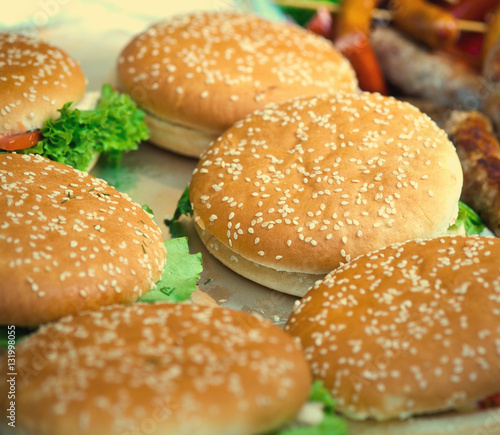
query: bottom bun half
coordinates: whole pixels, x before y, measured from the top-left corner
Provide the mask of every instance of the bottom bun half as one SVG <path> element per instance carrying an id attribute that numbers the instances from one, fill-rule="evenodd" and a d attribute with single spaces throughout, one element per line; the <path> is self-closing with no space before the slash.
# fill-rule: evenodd
<path id="1" fill-rule="evenodd" d="M 231 250 L 218 240 L 206 229 L 202 228 L 199 221 L 195 219 L 195 227 L 201 240 L 209 252 L 222 263 L 229 268 L 240 275 L 252 281 L 277 291 L 299 297 L 304 296 L 317 280 L 324 278 L 323 274 L 313 274 L 275 269 L 267 266 L 261 265 L 245 258 Z"/>
<path id="2" fill-rule="evenodd" d="M 198 158 L 201 154 L 219 135 L 219 133 L 208 132 L 173 123 L 159 118 L 146 112 L 145 121 L 150 131 L 150 136 L 149 141 L 161 148 L 190 157 Z"/>
<path id="3" fill-rule="evenodd" d="M 349 435 L 475 435 L 500 434 L 500 408 L 492 408 L 492 409 L 464 412 L 455 412 L 436 415 L 411 418 L 407 420 L 401 420 L 381 422 L 371 421 L 349 421 Z"/>

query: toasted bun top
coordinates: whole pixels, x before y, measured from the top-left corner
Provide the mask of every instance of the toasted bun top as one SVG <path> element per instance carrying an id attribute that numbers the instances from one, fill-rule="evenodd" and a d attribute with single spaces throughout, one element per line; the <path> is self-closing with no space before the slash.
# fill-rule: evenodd
<path id="1" fill-rule="evenodd" d="M 21 133 L 42 127 L 46 119 L 58 117 L 58 110 L 67 102 L 77 102 L 83 96 L 86 86 L 86 81 L 83 73 L 78 63 L 65 52 L 50 44 L 32 37 L 11 33 L 0 33 L 0 94 L 2 98 L 2 103 L 0 109 L 0 136 Z"/>
<path id="2" fill-rule="evenodd" d="M 137 433 L 154 433 L 178 435 L 247 435 L 267 432 L 281 425 L 294 416 L 308 397 L 311 379 L 308 367 L 303 355 L 289 335 L 270 323 L 252 315 L 218 307 L 204 307 L 191 304 L 134 304 L 130 306 L 108 307 L 96 312 L 88 312 L 48 325 L 16 346 L 16 369 L 19 374 L 16 385 L 16 414 L 18 430 L 25 434 L 65 435 L 78 432 L 100 435 L 119 435 Z M 0 403 L 8 400 L 6 392 L 0 396 Z M 3 381 L 0 391 L 9 385 Z"/>
<path id="3" fill-rule="evenodd" d="M 291 315 L 286 326 L 287 331 L 300 339 L 314 376 L 323 380 L 336 401 L 337 409 L 355 419 L 373 418 L 381 420 L 449 409 L 468 407 L 498 391 L 500 382 L 500 248 L 500 240 L 495 238 L 464 236 L 454 236 L 394 245 L 358 258 L 334 271 L 322 281 L 318 281 Z"/>
<path id="4" fill-rule="evenodd" d="M 150 290 L 161 276 L 167 258 L 161 231 L 149 215 L 137 204 L 102 180 L 62 164 L 34 155 L 0 154 L 0 324 L 38 325 L 84 309 L 94 309 L 107 304 L 132 302 Z"/>
<path id="5" fill-rule="evenodd" d="M 365 93 L 351 94 L 339 93 L 334 96 L 303 98 L 269 106 L 246 117 L 223 134 L 201 157 L 190 184 L 191 201 L 200 226 L 205 227 L 215 238 L 240 255 L 257 263 L 280 270 L 314 273 L 327 273 L 340 264 L 362 254 L 389 244 L 415 238 L 443 234 L 457 215 L 462 182 L 462 170 L 455 150 L 445 133 L 415 107 L 381 95 Z"/>
<path id="6" fill-rule="evenodd" d="M 294 25 L 271 22 L 250 14 L 217 11 L 219 12 L 198 12 L 174 17 L 154 25 L 134 38 L 123 50 L 118 61 L 118 83 L 143 108 L 160 118 L 202 130 L 220 132 L 245 115 L 269 102 L 282 101 L 293 97 L 340 90 L 357 91 L 357 82 L 350 64 L 327 40 Z"/>

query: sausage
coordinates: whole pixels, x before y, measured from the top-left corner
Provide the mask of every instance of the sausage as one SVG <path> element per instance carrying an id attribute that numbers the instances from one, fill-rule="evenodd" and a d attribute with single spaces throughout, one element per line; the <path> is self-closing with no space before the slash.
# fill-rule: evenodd
<path id="1" fill-rule="evenodd" d="M 340 5 L 336 20 L 335 45 L 344 55 L 350 62 L 356 73 L 360 89 L 364 91 L 373 92 L 377 92 L 386 95 L 388 94 L 387 85 L 370 42 L 369 37 L 372 20 L 372 13 L 379 0 L 344 0 Z"/>
<path id="2" fill-rule="evenodd" d="M 435 104 L 465 110 L 481 110 L 486 91 L 484 82 L 480 76 L 469 67 L 461 63 L 455 58 L 440 52 L 432 52 L 410 40 L 396 30 L 389 27 L 378 27 L 371 32 L 371 42 L 382 71 L 388 82 L 396 86 L 403 95 L 425 99 Z"/>
<path id="3" fill-rule="evenodd" d="M 487 62 L 488 57 L 490 52 L 500 39 L 500 5 L 495 8 L 488 21 L 488 27 L 486 32 L 484 38 L 482 49 L 482 56 L 483 62 Z"/>
<path id="4" fill-rule="evenodd" d="M 500 132 L 500 38 L 496 44 L 491 48 L 483 65 L 483 76 L 488 86 L 488 92 L 486 95 L 484 103 L 484 111 L 492 120 L 497 131 Z"/>
<path id="5" fill-rule="evenodd" d="M 495 11 L 492 21 L 490 21 L 489 29 L 485 38 L 483 49 L 487 52 L 483 61 L 482 70 L 482 75 L 488 87 L 488 91 L 485 97 L 484 106 L 484 111 L 493 121 L 497 131 L 500 131 L 500 6 Z M 496 41 L 492 40 L 496 36 Z"/>
<path id="6" fill-rule="evenodd" d="M 370 33 L 372 18 L 372 13 L 378 2 L 377 0 L 343 0 L 340 5 L 336 19 L 336 37 L 339 37 L 356 32 L 360 32 L 366 35 Z"/>
<path id="7" fill-rule="evenodd" d="M 494 134 L 490 120 L 484 115 L 476 111 L 453 111 L 444 127 L 455 146 L 462 165 L 464 177 L 464 183 L 462 191 L 461 200 L 475 210 L 483 221 L 496 236 L 500 236 L 500 145 Z"/>
<path id="8" fill-rule="evenodd" d="M 388 94 L 387 85 L 377 59 L 370 42 L 369 37 L 365 34 L 358 31 L 343 35 L 335 41 L 335 46 L 350 62 L 356 73 L 360 89 L 364 91 L 380 93 L 384 95 Z"/>
<path id="9" fill-rule="evenodd" d="M 389 6 L 393 14 L 393 22 L 399 29 L 419 41 L 434 49 L 450 47 L 457 42 L 459 35 L 459 31 L 458 20 L 449 12 L 444 9 L 429 3 L 424 0 L 390 0 Z"/>

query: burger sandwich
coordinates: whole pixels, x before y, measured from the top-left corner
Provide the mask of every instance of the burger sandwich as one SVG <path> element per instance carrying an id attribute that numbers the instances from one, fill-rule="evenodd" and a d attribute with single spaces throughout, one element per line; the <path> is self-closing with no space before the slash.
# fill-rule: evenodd
<path id="1" fill-rule="evenodd" d="M 102 92 L 85 93 L 86 80 L 78 63 L 65 52 L 50 44 L 32 37 L 13 33 L 0 33 L 0 62 L 2 69 L 0 80 L 0 93 L 2 100 L 0 111 L 0 152 L 35 153 L 82 170 L 91 170 L 101 152 L 116 162 L 123 151 L 136 149 L 140 141 L 147 139 L 148 131 L 143 119 L 144 115 L 127 95 L 120 95 L 108 85 L 103 86 Z"/>
<path id="2" fill-rule="evenodd" d="M 154 288 L 163 273 L 166 260 L 166 251 L 161 231 L 150 215 L 126 195 L 119 192 L 102 180 L 68 166 L 34 154 L 0 153 L 0 297 L 0 325 L 36 326 L 83 310 L 96 309 L 104 305 L 133 302 Z"/>
<path id="3" fill-rule="evenodd" d="M 235 122 L 254 110 L 270 102 L 277 102 L 300 96 L 310 96 L 342 90 L 352 92 L 357 92 L 357 80 L 349 62 L 335 49 L 332 43 L 295 25 L 268 21 L 255 15 L 230 11 L 210 11 L 178 15 L 153 25 L 133 39 L 121 52 L 117 66 L 117 84 L 120 89 L 129 94 L 146 114 L 146 121 L 151 133 L 151 141 L 161 147 L 189 156 L 198 157 L 208 145 Z"/>
<path id="4" fill-rule="evenodd" d="M 498 238 L 473 236 L 447 236 L 392 245 L 359 257 L 335 270 L 314 285 L 291 315 L 284 329 L 300 341 L 314 378 L 323 381 L 336 403 L 337 410 L 348 418 L 351 435 L 435 435 L 442 434 L 467 435 L 500 432 L 499 406 L 500 364 L 499 354 L 500 332 L 500 266 L 498 262 L 500 243 Z"/>
<path id="5" fill-rule="evenodd" d="M 19 343 L 16 349 L 16 366 L 17 376 L 14 424 L 3 416 L 0 428 L 7 434 L 42 435 L 92 434 L 97 435 L 130 435 L 140 433 L 182 435 L 246 435 L 270 433 L 294 417 L 307 399 L 311 382 L 309 368 L 300 349 L 291 337 L 276 326 L 253 315 L 218 307 L 167 303 L 151 304 L 138 303 L 127 306 L 111 306 L 66 317 L 43 327 L 37 332 Z M 0 386 L 0 403 L 3 409 L 9 409 L 8 394 L 9 384 L 3 381 Z M 0 361 L 3 373 L 8 372 L 8 357 Z"/>
<path id="6" fill-rule="evenodd" d="M 260 284 L 292 295 L 303 296 L 313 283 L 340 265 L 360 255 L 391 244 L 417 238 L 427 238 L 444 234 L 457 218 L 458 204 L 462 186 L 462 169 L 455 149 L 444 131 L 412 105 L 376 94 L 339 92 L 335 95 L 305 97 L 269 105 L 237 122 L 214 142 L 201 156 L 189 186 L 195 226 L 208 251 L 234 271 Z"/>

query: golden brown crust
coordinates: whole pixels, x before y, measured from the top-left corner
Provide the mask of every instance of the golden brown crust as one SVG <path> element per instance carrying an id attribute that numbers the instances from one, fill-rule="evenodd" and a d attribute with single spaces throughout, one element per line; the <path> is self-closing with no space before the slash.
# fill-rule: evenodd
<path id="1" fill-rule="evenodd" d="M 494 133 L 490 120 L 484 115 L 478 112 L 457 112 L 452 113 L 445 126 L 448 133 L 457 150 L 464 171 L 464 182 L 461 199 L 478 213 L 487 226 L 498 236 L 500 236 L 500 145 Z"/>
<path id="2" fill-rule="evenodd" d="M 96 309 L 102 305 L 133 302 L 152 288 L 160 277 L 166 261 L 165 247 L 160 229 L 140 206 L 102 180 L 62 164 L 34 155 L 1 154 L 0 160 L 0 243 L 2 247 L 0 260 L 0 323 L 32 326 L 47 322 L 86 309 Z"/>
<path id="3" fill-rule="evenodd" d="M 468 407 L 498 391 L 500 376 L 499 352 L 500 290 L 500 240 L 495 238 L 454 236 L 394 245 L 361 257 L 334 271 L 308 293 L 291 315 L 285 329 L 300 339 L 314 376 L 323 380 L 332 393 L 339 411 L 354 419 L 372 418 L 378 420 L 405 418 L 412 415 Z"/>
<path id="4" fill-rule="evenodd" d="M 31 130 L 41 128 L 47 119 L 59 117 L 57 110 L 69 102 L 78 102 L 85 92 L 86 82 L 83 72 L 77 62 L 65 52 L 48 43 L 28 36 L 12 33 L 0 33 L 0 64 L 2 64 L 0 86 L 0 93 L 2 100 L 0 111 L 0 136 L 21 133 Z"/>
<path id="5" fill-rule="evenodd" d="M 19 344 L 16 349 L 16 416 L 18 433 L 33 435 L 59 435 L 91 433 L 97 435 L 117 435 L 148 432 L 182 435 L 248 435 L 267 432 L 278 427 L 293 417 L 307 398 L 311 380 L 308 366 L 293 339 L 276 326 L 253 315 L 218 307 L 209 307 L 190 304 L 134 304 L 129 306 L 107 307 L 99 311 L 81 313 L 45 327 Z M 7 395 L 2 384 L 0 402 L 6 408 Z M 7 369 L 5 359 L 0 365 L 5 373 Z"/>
<path id="6" fill-rule="evenodd" d="M 362 93 L 354 94 L 339 93 L 334 95 L 299 99 L 269 106 L 246 117 L 224 133 L 202 156 L 190 182 L 190 198 L 199 223 L 230 250 L 255 263 L 283 271 L 326 274 L 339 265 L 359 255 L 389 244 L 415 238 L 444 234 L 456 216 L 462 181 L 461 167 L 455 150 L 445 133 L 426 116 L 409 104 L 375 94 Z"/>
<path id="7" fill-rule="evenodd" d="M 134 38 L 123 50 L 118 61 L 117 79 L 120 87 L 134 98 L 139 105 L 154 115 L 173 123 L 202 130 L 208 133 L 220 133 L 248 113 L 270 102 L 282 101 L 297 96 L 344 90 L 353 92 L 357 90 L 357 82 L 350 64 L 334 47 L 330 42 L 294 25 L 271 22 L 253 15 L 234 12 L 219 11 L 215 12 L 198 12 L 177 16 L 156 24 Z"/>

